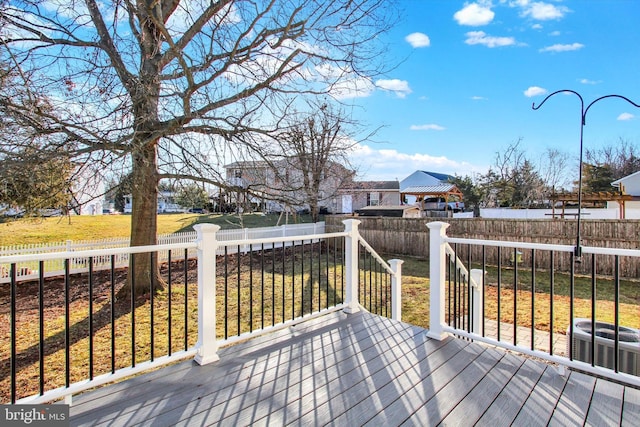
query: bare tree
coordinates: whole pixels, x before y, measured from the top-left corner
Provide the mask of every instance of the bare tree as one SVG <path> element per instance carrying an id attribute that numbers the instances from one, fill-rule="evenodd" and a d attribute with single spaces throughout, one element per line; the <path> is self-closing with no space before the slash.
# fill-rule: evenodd
<path id="1" fill-rule="evenodd" d="M 326 102 L 308 104 L 307 113 L 296 115 L 287 119 L 289 126 L 277 135 L 273 145 L 275 148 L 266 159 L 276 178 L 266 191 L 273 198 L 290 205 L 308 208 L 314 221 L 319 221 L 320 206 L 327 206 L 330 200 L 336 196 L 338 190 L 344 183 L 353 179 L 355 171 L 348 159 L 349 152 L 362 140 L 356 139 L 359 124 L 352 120 L 340 109 Z"/>
<path id="2" fill-rule="evenodd" d="M 118 0 L 99 2 L 95 0 L 16 0 L 0 8 L 0 60 L 11 64 L 30 94 L 47 94 L 49 103 L 25 103 L 0 93 L 4 110 L 32 125 L 35 132 L 56 136 L 52 140 L 72 148 L 77 159 L 100 170 L 131 169 L 133 202 L 131 245 L 146 245 L 156 243 L 158 181 L 163 178 L 206 180 L 218 185 L 225 185 L 216 168 L 231 143 L 251 143 L 243 137 L 248 133 L 277 133 L 280 118 L 286 117 L 292 98 L 303 94 L 312 96 L 370 83 L 370 78 L 383 70 L 383 51 L 377 35 L 394 25 L 388 0 L 260 0 L 256 1 L 228 0 Z M 135 260 L 136 293 L 144 292 L 157 279 L 148 256 Z"/>
<path id="3" fill-rule="evenodd" d="M 573 180 L 569 178 L 572 176 L 577 175 L 577 165 L 574 172 L 570 167 L 570 159 L 567 153 L 554 148 L 548 148 L 543 155 L 540 161 L 540 175 L 546 186 L 547 191 L 558 191 L 566 188 Z"/>

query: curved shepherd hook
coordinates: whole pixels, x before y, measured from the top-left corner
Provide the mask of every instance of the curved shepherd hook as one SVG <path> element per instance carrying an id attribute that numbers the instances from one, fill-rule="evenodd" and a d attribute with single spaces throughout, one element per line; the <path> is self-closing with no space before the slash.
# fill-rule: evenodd
<path id="1" fill-rule="evenodd" d="M 583 135 L 584 127 L 586 124 L 586 115 L 592 105 L 593 105 L 599 101 L 608 98 L 619 98 L 624 100 L 636 107 L 640 109 L 640 105 L 621 95 L 613 94 L 602 96 L 592 101 L 585 109 L 583 97 L 578 92 L 567 89 L 561 89 L 550 94 L 537 106 L 532 102 L 532 110 L 538 110 L 551 97 L 559 93 L 570 93 L 574 94 L 580 99 L 581 107 L 580 149 L 579 164 L 578 198 L 578 210 L 577 221 L 576 244 L 574 251 L 574 255 L 576 256 L 576 261 L 579 262 L 582 253 L 581 242 L 581 217 L 582 195 L 582 178 L 583 156 Z"/>

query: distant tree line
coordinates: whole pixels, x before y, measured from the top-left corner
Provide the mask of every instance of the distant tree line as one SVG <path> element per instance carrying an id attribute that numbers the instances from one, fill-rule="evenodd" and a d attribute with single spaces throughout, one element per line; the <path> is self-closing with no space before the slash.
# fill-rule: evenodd
<path id="1" fill-rule="evenodd" d="M 578 164 L 571 161 L 569 155 L 556 149 L 548 149 L 538 164 L 529 158 L 521 146 L 521 138 L 500 152 L 496 153 L 494 162 L 486 173 L 473 176 L 456 176 L 454 182 L 464 195 L 466 206 L 478 213 L 481 207 L 501 207 L 524 208 L 547 207 L 553 193 L 564 192 L 578 192 Z M 582 171 L 583 193 L 613 191 L 612 182 L 640 170 L 640 157 L 637 147 L 621 137 L 618 142 L 599 149 L 585 149 Z"/>

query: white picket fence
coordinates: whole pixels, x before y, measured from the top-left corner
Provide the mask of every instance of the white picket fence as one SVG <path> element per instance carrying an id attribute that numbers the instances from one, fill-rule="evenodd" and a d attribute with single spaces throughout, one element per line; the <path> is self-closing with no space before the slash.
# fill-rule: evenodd
<path id="1" fill-rule="evenodd" d="M 129 238 L 110 238 L 101 240 L 81 241 L 74 241 L 68 240 L 64 242 L 16 245 L 0 247 L 0 256 L 23 255 L 30 255 L 61 252 L 71 252 L 89 250 L 129 247 Z M 283 237 L 323 234 L 325 230 L 325 222 L 286 225 L 271 227 L 220 230 L 216 235 L 218 240 L 227 241 L 250 240 Z M 16 280 L 21 281 L 39 279 L 40 264 L 37 260 L 16 265 Z M 196 239 L 196 231 L 158 235 L 158 245 L 192 242 Z M 54 277 L 65 273 L 64 260 L 57 259 L 43 261 L 44 277 Z M 88 271 L 89 261 L 87 257 L 69 258 L 69 273 L 74 274 Z M 111 256 L 93 257 L 93 270 L 102 270 L 111 268 Z M 0 283 L 10 283 L 11 266 L 7 264 L 0 264 Z M 114 268 L 120 268 L 128 266 L 129 254 L 114 255 Z M 247 245 L 227 249 L 228 255 L 239 251 L 246 254 L 251 248 Z M 158 251 L 158 262 L 166 262 L 169 257 L 168 251 Z M 187 258 L 196 258 L 195 248 L 187 252 Z M 274 244 L 266 242 L 263 249 L 271 249 Z M 285 246 L 303 243 L 299 242 L 286 242 Z M 185 254 L 172 254 L 172 258 L 181 257 Z M 281 242 L 277 247 L 283 247 Z M 262 246 L 253 250 L 262 249 Z"/>

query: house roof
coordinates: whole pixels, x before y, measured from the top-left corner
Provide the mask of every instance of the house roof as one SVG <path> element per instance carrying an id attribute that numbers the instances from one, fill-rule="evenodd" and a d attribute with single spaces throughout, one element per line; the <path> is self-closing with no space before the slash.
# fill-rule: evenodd
<path id="1" fill-rule="evenodd" d="M 408 187 L 401 192 L 409 194 L 442 194 L 457 190 L 455 184 L 437 184 L 439 185 L 425 186 L 416 186 Z"/>
<path id="2" fill-rule="evenodd" d="M 419 171 L 425 174 L 429 175 L 441 181 L 449 181 L 455 179 L 455 177 L 451 175 L 433 172 L 425 171 Z"/>
<path id="3" fill-rule="evenodd" d="M 635 177 L 640 174 L 640 170 L 636 172 L 621 178 L 617 180 L 612 182 L 611 185 L 616 187 L 620 185 L 619 184 L 632 178 Z"/>
<path id="4" fill-rule="evenodd" d="M 346 183 L 339 189 L 343 190 L 399 190 L 399 181 L 351 181 L 353 182 Z"/>

